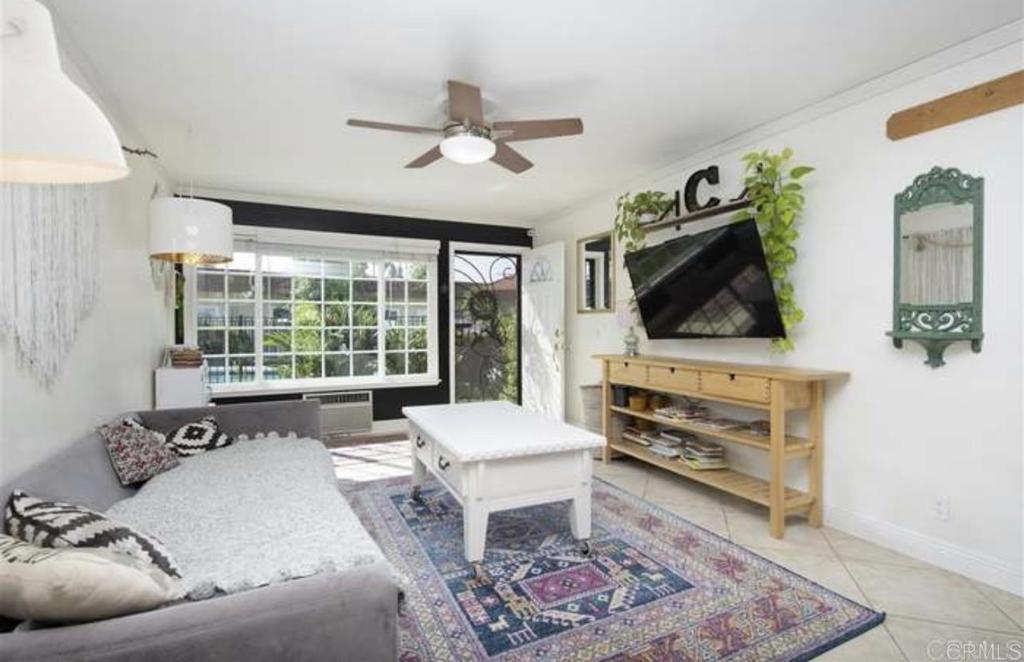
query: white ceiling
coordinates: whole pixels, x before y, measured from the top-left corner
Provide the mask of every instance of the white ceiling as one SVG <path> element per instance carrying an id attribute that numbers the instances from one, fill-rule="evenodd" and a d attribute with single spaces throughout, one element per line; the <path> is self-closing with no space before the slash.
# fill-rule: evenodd
<path id="1" fill-rule="evenodd" d="M 682 158 L 729 137 L 1021 17 L 1020 0 L 734 0 L 725 3 L 706 0 L 525 0 L 503 4 L 474 0 L 47 0 L 63 37 L 71 41 L 171 175 L 182 182 L 191 174 L 196 186 L 245 193 L 331 200 L 338 206 L 484 221 L 541 221 L 568 205 Z M 435 144 L 432 137 L 346 128 L 346 117 L 438 126 L 444 117 L 444 82 L 448 77 L 476 84 L 484 90 L 489 120 L 581 116 L 585 135 L 515 144 L 536 166 L 520 176 L 489 163 L 464 167 L 443 160 L 420 171 L 401 167 Z"/>

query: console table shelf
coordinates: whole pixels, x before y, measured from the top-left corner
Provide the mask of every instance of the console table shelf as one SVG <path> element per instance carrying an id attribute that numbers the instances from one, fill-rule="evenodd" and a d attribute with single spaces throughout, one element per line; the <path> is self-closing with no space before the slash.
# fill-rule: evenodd
<path id="1" fill-rule="evenodd" d="M 637 444 L 627 441 L 612 442 L 612 448 L 617 451 L 644 461 L 685 477 L 759 504 L 766 506 L 770 506 L 770 487 L 769 482 L 731 469 L 700 471 L 693 470 L 677 460 L 662 457 Z M 787 514 L 807 509 L 814 500 L 808 493 L 786 487 L 786 506 Z"/>
<path id="2" fill-rule="evenodd" d="M 823 398 L 825 382 L 847 376 L 841 372 L 647 356 L 597 355 L 602 362 L 603 428 L 608 443 L 604 452 L 604 461 L 609 462 L 615 454 L 624 454 L 690 479 L 768 507 L 771 536 L 783 537 L 786 515 L 804 513 L 812 526 L 820 526 L 822 513 Z M 659 425 L 766 451 L 769 459 L 769 479 L 765 480 L 729 469 L 696 471 L 677 459 L 663 457 L 619 436 L 612 422 L 617 415 L 654 422 Z M 768 411 L 770 420 L 770 436 L 761 436 L 740 430 L 718 429 L 695 422 L 660 417 L 652 411 L 636 411 L 612 404 L 612 386 L 628 386 L 652 392 L 685 397 Z M 784 482 L 786 463 L 794 458 L 807 458 L 808 488 L 806 492 L 787 487 Z M 794 410 L 808 410 L 808 434 L 806 438 L 787 434 L 787 413 Z"/>
<path id="3" fill-rule="evenodd" d="M 661 417 L 649 411 L 638 412 L 625 407 L 620 407 L 612 405 L 610 409 L 615 412 L 637 418 L 647 420 L 666 427 L 677 429 L 736 443 L 764 450 L 770 450 L 770 438 L 736 430 L 716 429 L 703 425 Z M 809 455 L 813 447 L 809 441 L 803 438 L 787 434 L 786 441 L 786 454 L 790 457 L 803 457 Z"/>

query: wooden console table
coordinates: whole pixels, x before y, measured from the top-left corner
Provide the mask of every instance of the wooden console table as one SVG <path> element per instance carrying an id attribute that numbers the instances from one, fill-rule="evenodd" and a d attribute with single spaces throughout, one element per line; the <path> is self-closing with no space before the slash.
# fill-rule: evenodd
<path id="1" fill-rule="evenodd" d="M 771 536 L 783 537 L 786 515 L 804 513 L 813 527 L 820 527 L 822 519 L 823 400 L 825 382 L 846 377 L 848 373 L 840 372 L 648 356 L 596 355 L 603 365 L 603 430 L 608 442 L 604 452 L 604 461 L 609 463 L 615 451 L 768 507 Z M 618 437 L 612 422 L 618 416 L 649 420 L 667 428 L 679 429 L 726 442 L 768 451 L 770 469 L 768 481 L 729 469 L 696 471 L 677 459 L 659 456 L 641 445 Z M 638 412 L 613 404 L 612 389 L 614 385 L 635 387 L 652 392 L 716 402 L 768 411 L 771 426 L 770 436 L 760 436 L 747 431 L 714 429 L 696 422 L 670 419 L 655 415 L 653 411 Z M 808 457 L 808 492 L 785 487 L 785 470 L 788 459 Z M 808 409 L 808 436 L 804 438 L 786 434 L 787 411 Z"/>

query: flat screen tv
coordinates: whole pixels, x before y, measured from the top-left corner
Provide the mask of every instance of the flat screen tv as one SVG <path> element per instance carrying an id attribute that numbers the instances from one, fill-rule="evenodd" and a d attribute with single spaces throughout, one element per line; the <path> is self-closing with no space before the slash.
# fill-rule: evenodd
<path id="1" fill-rule="evenodd" d="M 754 220 L 747 220 L 672 240 L 625 255 L 625 261 L 634 289 L 640 314 L 648 337 L 652 339 L 724 337 L 767 338 L 785 337 L 785 331 L 779 312 L 760 237 Z"/>

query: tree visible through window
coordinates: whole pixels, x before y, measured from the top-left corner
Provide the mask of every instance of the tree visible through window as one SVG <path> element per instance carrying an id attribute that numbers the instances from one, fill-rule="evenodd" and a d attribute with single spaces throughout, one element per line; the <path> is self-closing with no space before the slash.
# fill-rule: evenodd
<path id="1" fill-rule="evenodd" d="M 234 261 L 222 267 L 205 267 L 197 270 L 196 307 L 197 342 L 208 360 L 211 383 L 279 382 L 283 380 L 332 379 L 383 376 L 426 375 L 429 371 L 430 268 L 425 262 L 357 261 L 236 253 Z"/>

